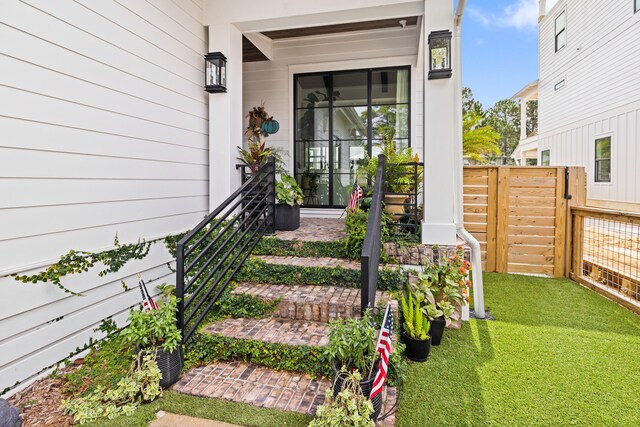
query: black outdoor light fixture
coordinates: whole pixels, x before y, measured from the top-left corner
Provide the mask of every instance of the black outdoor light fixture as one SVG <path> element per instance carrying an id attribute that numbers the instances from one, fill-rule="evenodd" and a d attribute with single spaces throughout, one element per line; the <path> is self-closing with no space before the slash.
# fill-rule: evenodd
<path id="1" fill-rule="evenodd" d="M 221 52 L 212 52 L 205 55 L 206 70 L 205 73 L 205 90 L 210 93 L 223 93 L 227 92 L 226 83 L 226 71 L 227 59 Z"/>
<path id="2" fill-rule="evenodd" d="M 430 32 L 428 40 L 430 54 L 429 57 L 429 70 L 428 79 L 438 79 L 449 78 L 452 76 L 451 59 L 451 45 L 452 35 L 451 31 L 445 30 L 441 31 Z"/>

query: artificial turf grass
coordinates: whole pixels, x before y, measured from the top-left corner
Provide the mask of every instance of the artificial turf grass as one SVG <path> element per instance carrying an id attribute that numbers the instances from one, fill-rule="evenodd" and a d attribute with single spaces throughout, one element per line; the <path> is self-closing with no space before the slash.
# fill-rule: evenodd
<path id="1" fill-rule="evenodd" d="M 272 409 L 258 408 L 247 404 L 230 402 L 225 400 L 197 397 L 178 393 L 171 391 L 165 391 L 164 396 L 151 403 L 140 406 L 132 416 L 121 416 L 112 420 L 103 419 L 93 423 L 84 424 L 93 427 L 148 427 L 150 421 L 156 417 L 156 413 L 161 410 L 167 412 L 199 418 L 216 420 L 238 425 L 257 427 L 300 427 L 305 426 L 312 420 L 311 416 L 297 413 Z"/>
<path id="2" fill-rule="evenodd" d="M 397 418 L 397 426 L 561 426 L 568 425 L 591 426 L 603 425 L 640 426 L 640 376 L 637 365 L 640 354 L 640 318 L 632 313 L 569 280 L 538 278 L 501 274 L 485 274 L 485 297 L 495 321 L 471 321 L 459 331 L 446 330 L 442 345 L 433 348 L 428 362 L 413 364 L 409 370 L 404 399 Z"/>

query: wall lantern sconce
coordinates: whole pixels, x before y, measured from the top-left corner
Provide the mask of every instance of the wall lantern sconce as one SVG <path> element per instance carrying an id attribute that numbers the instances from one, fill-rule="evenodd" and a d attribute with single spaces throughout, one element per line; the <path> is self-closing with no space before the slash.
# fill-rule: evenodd
<path id="1" fill-rule="evenodd" d="M 437 31 L 430 33 L 428 39 L 430 55 L 429 56 L 429 70 L 428 79 L 438 79 L 449 78 L 452 76 L 451 59 L 451 47 L 452 33 L 447 30 L 442 31 Z"/>
<path id="2" fill-rule="evenodd" d="M 222 53 L 218 52 L 205 54 L 205 62 L 206 66 L 205 75 L 205 90 L 210 93 L 223 93 L 227 92 L 226 83 L 226 71 L 227 59 Z"/>

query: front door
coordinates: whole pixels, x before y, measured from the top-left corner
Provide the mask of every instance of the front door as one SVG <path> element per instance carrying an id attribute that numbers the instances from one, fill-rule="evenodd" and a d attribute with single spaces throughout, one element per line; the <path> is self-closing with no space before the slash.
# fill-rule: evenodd
<path id="1" fill-rule="evenodd" d="M 303 74 L 294 75 L 295 116 L 294 145 L 295 175 L 305 195 L 304 205 L 308 207 L 342 208 L 346 206 L 355 181 L 358 165 L 368 156 L 377 154 L 376 146 L 386 137 L 394 141 L 397 146 L 409 146 L 410 88 L 409 67 L 391 68 Z"/>

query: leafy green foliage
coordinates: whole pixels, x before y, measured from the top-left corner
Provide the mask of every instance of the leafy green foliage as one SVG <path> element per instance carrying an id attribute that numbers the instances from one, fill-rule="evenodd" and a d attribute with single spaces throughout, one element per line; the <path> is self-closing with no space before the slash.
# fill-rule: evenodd
<path id="1" fill-rule="evenodd" d="M 281 204 L 287 204 L 291 206 L 303 204 L 304 195 L 296 180 L 293 176 L 286 174 L 281 174 L 279 180 L 278 179 L 275 186 L 276 194 L 276 203 Z"/>
<path id="2" fill-rule="evenodd" d="M 373 427 L 376 425 L 370 416 L 374 413 L 372 402 L 364 396 L 359 383 L 362 379 L 362 375 L 357 371 L 350 373 L 343 371 L 339 374 L 346 376 L 342 389 L 334 399 L 331 387 L 326 390 L 326 398 L 325 403 L 317 408 L 316 417 L 309 425 L 309 427 L 332 427 L 341 426 L 364 427 Z"/>
<path id="3" fill-rule="evenodd" d="M 385 138 L 379 146 L 380 150 L 380 154 L 384 154 L 386 159 L 385 173 L 387 174 L 385 191 L 393 193 L 410 193 L 416 190 L 419 192 L 422 184 L 422 179 L 423 167 L 418 167 L 417 181 L 415 178 L 413 166 L 403 166 L 403 164 L 414 163 L 419 162 L 418 154 L 413 152 L 410 147 L 402 148 L 397 148 L 393 140 Z M 369 158 L 365 153 L 364 165 L 358 169 L 359 179 L 375 180 L 378 165 L 378 157 Z"/>
<path id="4" fill-rule="evenodd" d="M 376 329 L 369 320 L 371 314 L 366 312 L 362 319 L 344 318 L 332 320 L 330 324 L 329 342 L 326 348 L 327 356 L 330 360 L 335 359 L 340 364 L 350 370 L 354 368 L 362 372 L 367 372 L 371 366 L 375 352 Z"/>
<path id="5" fill-rule="evenodd" d="M 180 345 L 181 339 L 181 333 L 176 324 L 176 317 L 178 300 L 175 295 L 171 294 L 170 288 L 167 292 L 165 301 L 159 301 L 157 310 L 144 311 L 135 309 L 131 311 L 128 320 L 129 326 L 122 331 L 121 333 L 126 342 L 137 345 L 143 348 L 160 347 L 164 350 L 170 352 L 174 350 Z"/>
<path id="6" fill-rule="evenodd" d="M 360 288 L 360 271 L 341 267 L 309 267 L 274 264 L 269 264 L 259 259 L 248 259 L 236 278 L 239 281 L 262 283 L 297 285 L 328 285 L 351 288 Z M 400 268 L 392 269 L 386 267 L 378 271 L 378 288 L 382 290 L 402 290 L 408 281 L 408 272 Z"/>
<path id="7" fill-rule="evenodd" d="M 471 88 L 464 87 L 462 91 L 463 105 L 463 116 L 469 113 L 473 113 L 482 116 L 484 115 L 484 109 L 482 103 L 475 99 Z"/>
<path id="8" fill-rule="evenodd" d="M 270 147 L 266 147 L 266 142 L 260 137 L 248 140 L 248 149 L 245 149 L 239 146 L 237 148 L 240 156 L 237 160 L 249 167 L 254 172 L 258 171 L 259 167 L 267 163 L 268 158 L 273 154 L 273 149 Z"/>
<path id="9" fill-rule="evenodd" d="M 255 296 L 244 294 L 232 295 L 229 288 L 224 291 L 219 300 L 214 303 L 210 315 L 207 319 L 209 322 L 226 318 L 259 318 L 266 317 L 275 310 L 279 303 L 279 299 L 269 302 Z"/>
<path id="10" fill-rule="evenodd" d="M 410 337 L 416 340 L 427 340 L 429 337 L 430 323 L 428 319 L 421 309 L 421 304 L 416 300 L 410 291 L 407 296 L 403 295 L 401 299 L 401 303 L 403 318 L 403 324 L 404 332 Z"/>
<path id="11" fill-rule="evenodd" d="M 502 156 L 510 156 L 519 143 L 520 137 L 520 104 L 510 99 L 499 100 L 492 108 L 487 111 L 485 117 L 486 119 L 485 123 L 493 128 L 500 136 L 500 147 Z"/>
<path id="12" fill-rule="evenodd" d="M 500 148 L 497 144 L 501 136 L 490 126 L 482 124 L 483 117 L 476 113 L 467 113 L 463 118 L 463 151 L 465 155 L 479 162 L 484 163 L 493 157 L 500 154 Z"/>
<path id="13" fill-rule="evenodd" d="M 51 282 L 64 292 L 76 295 L 82 295 L 68 289 L 61 284 L 60 279 L 64 276 L 86 272 L 98 263 L 104 264 L 104 269 L 99 272 L 99 276 L 103 276 L 110 273 L 119 271 L 128 261 L 143 259 L 148 253 L 152 242 L 147 242 L 143 240 L 133 244 L 120 244 L 117 234 L 114 240 L 115 249 L 96 253 L 72 250 L 60 257 L 59 261 L 51 265 L 46 269 L 34 275 L 29 276 L 23 275 L 14 275 L 16 280 L 25 283 Z"/>
<path id="14" fill-rule="evenodd" d="M 345 240 L 345 251 L 348 258 L 355 259 L 360 259 L 365 237 L 368 221 L 368 212 L 364 211 L 360 209 L 356 209 L 348 214 L 345 221 L 347 232 L 347 237 Z M 381 245 L 385 242 L 389 240 L 390 236 L 389 228 L 390 218 L 387 214 L 383 214 L 381 220 Z M 381 250 L 381 258 L 385 261 L 386 253 Z"/>
<path id="15" fill-rule="evenodd" d="M 131 415 L 141 402 L 152 401 L 163 394 L 159 383 L 163 375 L 157 365 L 155 351 L 139 352 L 138 358 L 127 375 L 119 379 L 115 388 L 107 389 L 99 385 L 91 392 L 84 396 L 61 402 L 66 413 L 74 417 L 75 421 L 81 424 L 101 418 L 112 419 L 120 415 Z"/>
<path id="16" fill-rule="evenodd" d="M 197 332 L 186 344 L 185 353 L 185 369 L 219 360 L 241 360 L 278 370 L 285 370 L 303 372 L 313 375 L 329 376 L 331 372 L 329 360 L 323 350 L 317 347 L 289 345 L 277 343 L 271 343 L 249 339 L 236 339 L 219 335 L 211 335 Z"/>
<path id="17" fill-rule="evenodd" d="M 342 258 L 346 258 L 345 244 L 343 240 L 337 241 L 298 241 L 282 240 L 277 238 L 263 237 L 253 251 L 253 255 L 293 256 L 304 257 L 319 257 Z"/>

